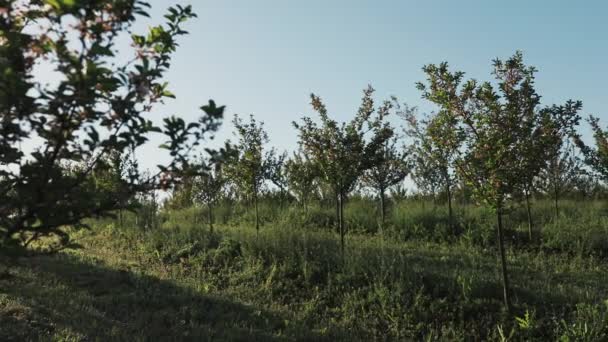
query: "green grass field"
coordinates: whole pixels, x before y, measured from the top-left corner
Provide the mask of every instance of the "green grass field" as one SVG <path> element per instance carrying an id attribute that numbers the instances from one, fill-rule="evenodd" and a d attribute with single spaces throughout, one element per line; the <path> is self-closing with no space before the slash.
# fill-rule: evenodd
<path id="1" fill-rule="evenodd" d="M 409 340 L 446 341 L 519 340 L 603 341 L 608 340 L 608 212 L 602 202 L 563 202 L 560 220 L 553 219 L 551 202 L 535 202 L 534 214 L 538 223 L 533 241 L 528 240 L 524 214 L 519 208 L 508 215 L 507 253 L 515 311 L 511 316 L 503 310 L 501 285 L 491 213 L 471 206 L 458 210 L 459 237 L 449 236 L 444 208 L 405 202 L 394 207 L 383 238 L 378 234 L 373 204 L 360 199 L 348 204 L 347 221 L 349 228 L 345 258 L 341 258 L 338 237 L 331 227 L 331 209 L 313 208 L 307 215 L 295 208 L 279 209 L 269 204 L 261 208 L 265 223 L 257 235 L 245 210 L 236 214 L 225 208 L 218 208 L 218 225 L 213 233 L 195 217 L 204 217 L 197 208 L 162 213 L 158 228 L 143 232 L 129 217 L 120 228 L 116 220 L 91 221 L 92 229 L 72 232 L 73 241 L 81 246 L 48 255 L 41 243 L 28 251 L 5 249 L 0 258 L 0 340 L 108 341 L 199 340 L 219 341 L 286 340 L 332 341 Z"/>

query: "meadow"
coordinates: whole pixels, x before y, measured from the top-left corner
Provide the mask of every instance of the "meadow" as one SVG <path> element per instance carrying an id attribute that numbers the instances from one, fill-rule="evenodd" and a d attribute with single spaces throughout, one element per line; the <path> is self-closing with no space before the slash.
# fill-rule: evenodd
<path id="1" fill-rule="evenodd" d="M 343 259 L 331 209 L 313 205 L 308 211 L 267 198 L 260 203 L 261 229 L 255 233 L 251 208 L 224 203 L 216 209 L 216 224 L 212 233 L 205 223 L 205 208 L 194 207 L 160 211 L 153 226 L 142 226 L 141 213 L 124 213 L 122 219 L 89 220 L 90 229 L 72 230 L 72 246 L 57 253 L 45 253 L 45 241 L 35 242 L 29 250 L 3 248 L 0 270 L 0 340 L 106 340 L 141 341 L 163 339 L 177 340 L 250 341 L 420 340 L 431 341 L 462 340 L 528 341 L 532 340 L 599 341 L 608 339 L 608 259 L 608 211 L 604 201 L 562 201 L 557 219 L 551 201 L 539 200 L 532 204 L 536 223 L 532 242 L 528 237 L 525 211 L 517 206 L 505 216 L 507 259 L 511 279 L 514 313 L 508 314 L 503 308 L 493 212 L 473 205 L 456 206 L 458 236 L 453 236 L 448 228 L 447 208 L 425 201 L 403 199 L 391 207 L 385 229 L 379 232 L 376 203 L 366 198 L 353 198 L 346 207 L 346 251 Z"/>

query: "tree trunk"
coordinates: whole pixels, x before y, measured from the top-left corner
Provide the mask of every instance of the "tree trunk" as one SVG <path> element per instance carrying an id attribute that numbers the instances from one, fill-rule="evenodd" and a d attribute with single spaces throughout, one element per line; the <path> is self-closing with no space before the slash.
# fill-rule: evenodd
<path id="1" fill-rule="evenodd" d="M 503 228 L 502 219 L 502 208 L 499 206 L 497 209 L 497 234 L 498 244 L 501 262 L 501 266 L 503 285 L 503 289 L 504 303 L 506 308 L 509 313 L 511 313 L 511 304 L 509 290 L 509 284 L 505 253 L 504 242 Z"/>
<path id="2" fill-rule="evenodd" d="M 384 229 L 386 213 L 385 193 L 385 191 L 382 187 L 380 190 L 379 198 L 380 196 L 381 221 L 380 230 L 380 232 L 382 237 L 384 237 Z"/>
<path id="3" fill-rule="evenodd" d="M 466 186 L 464 183 L 461 188 L 462 190 L 462 206 L 465 207 L 468 205 L 467 190 Z"/>
<path id="4" fill-rule="evenodd" d="M 344 260 L 345 248 L 345 240 L 344 219 L 344 195 L 340 192 L 339 199 L 339 228 L 340 236 L 341 252 L 342 260 Z"/>
<path id="5" fill-rule="evenodd" d="M 213 222 L 212 211 L 212 207 L 211 202 L 208 202 L 208 214 L 207 212 L 210 233 L 213 233 Z"/>
<path id="6" fill-rule="evenodd" d="M 446 181 L 446 193 L 448 205 L 448 220 L 449 228 L 452 232 L 454 236 L 456 236 L 456 232 L 455 227 L 453 223 L 453 218 L 452 201 L 451 190 L 451 186 L 449 181 Z"/>
<path id="7" fill-rule="evenodd" d="M 525 189 L 525 196 L 527 213 L 528 227 L 529 238 L 531 242 L 532 240 L 532 228 L 533 224 L 531 212 L 530 197 L 530 193 L 528 189 Z"/>
<path id="8" fill-rule="evenodd" d="M 254 188 L 253 197 L 254 201 L 255 217 L 255 222 L 256 234 L 259 234 L 259 217 L 258 200 L 257 187 L 254 183 Z"/>
<path id="9" fill-rule="evenodd" d="M 555 184 L 554 187 L 554 202 L 555 216 L 555 220 L 556 224 L 558 222 L 559 212 L 559 208 L 558 204 L 559 198 L 559 190 L 557 184 Z"/>
<path id="10" fill-rule="evenodd" d="M 340 233 L 340 196 L 339 192 L 336 191 L 336 197 L 335 195 L 336 201 L 336 228 L 338 233 Z"/>

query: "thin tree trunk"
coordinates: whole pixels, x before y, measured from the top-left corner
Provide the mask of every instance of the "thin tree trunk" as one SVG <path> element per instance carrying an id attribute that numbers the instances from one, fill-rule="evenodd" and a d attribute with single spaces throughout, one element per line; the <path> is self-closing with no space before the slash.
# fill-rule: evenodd
<path id="1" fill-rule="evenodd" d="M 344 195 L 340 192 L 339 199 L 339 226 L 340 236 L 341 252 L 342 260 L 344 260 L 345 248 L 345 241 L 344 220 L 344 211 L 343 213 L 344 207 Z"/>
<path id="2" fill-rule="evenodd" d="M 525 196 L 527 213 L 528 227 L 529 238 L 531 242 L 532 240 L 532 230 L 533 224 L 531 210 L 530 197 L 530 193 L 528 189 L 525 189 Z"/>
<path id="3" fill-rule="evenodd" d="M 446 184 L 446 191 L 448 206 L 448 220 L 449 228 L 455 236 L 456 234 L 455 225 L 454 227 L 453 220 L 452 200 L 451 191 L 451 186 L 449 181 L 447 181 Z"/>
<path id="4" fill-rule="evenodd" d="M 382 237 L 384 237 L 384 229 L 386 212 L 385 199 L 385 193 L 384 188 L 380 189 L 380 203 L 381 215 L 381 219 L 380 232 Z"/>
<path id="5" fill-rule="evenodd" d="M 259 234 L 259 217 L 258 200 L 257 191 L 257 187 L 254 183 L 254 191 L 253 195 L 255 212 L 255 222 L 256 234 Z"/>
<path id="6" fill-rule="evenodd" d="M 460 188 L 461 192 L 461 210 L 463 217 L 466 213 L 467 202 L 466 197 L 466 190 L 464 185 L 463 184 Z"/>
<path id="7" fill-rule="evenodd" d="M 155 230 L 158 228 L 157 215 L 158 206 L 156 192 L 152 190 L 151 196 L 152 202 L 151 209 L 151 213 L 150 222 L 146 222 L 143 224 L 145 225 L 149 223 L 150 225 L 151 230 Z"/>
<path id="8" fill-rule="evenodd" d="M 554 200 L 555 218 L 555 222 L 558 222 L 559 212 L 559 207 L 558 203 L 559 199 L 559 192 L 557 184 L 555 184 L 554 187 Z"/>
<path id="9" fill-rule="evenodd" d="M 340 196 L 339 192 L 336 191 L 336 224 L 337 232 L 340 233 Z"/>
<path id="10" fill-rule="evenodd" d="M 504 303 L 508 312 L 511 313 L 511 304 L 509 290 L 509 284 L 505 253 L 504 242 L 503 226 L 502 221 L 502 208 L 499 206 L 497 209 L 497 234 L 498 244 L 501 262 L 501 266 L 503 285 L 503 289 Z"/>
<path id="11" fill-rule="evenodd" d="M 208 220 L 210 233 L 213 233 L 213 222 L 212 211 L 212 207 L 211 202 L 208 202 Z"/>

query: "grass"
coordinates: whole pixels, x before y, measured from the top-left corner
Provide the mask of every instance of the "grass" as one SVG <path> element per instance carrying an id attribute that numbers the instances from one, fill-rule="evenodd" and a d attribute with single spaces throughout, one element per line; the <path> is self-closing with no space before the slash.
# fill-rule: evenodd
<path id="1" fill-rule="evenodd" d="M 331 209 L 314 208 L 305 216 L 297 208 L 274 214 L 271 205 L 263 209 L 266 223 L 257 236 L 244 215 L 219 225 L 212 235 L 203 222 L 193 223 L 198 215 L 176 211 L 163 213 L 161 228 L 143 232 L 126 222 L 122 229 L 112 220 L 91 222 L 95 229 L 71 233 L 82 248 L 49 255 L 33 250 L 0 257 L 0 340 L 211 340 L 215 341 L 292 340 L 330 341 L 339 340 L 538 340 L 599 341 L 608 339 L 608 295 L 607 224 L 602 203 L 590 203 L 585 207 L 565 201 L 559 222 L 553 222 L 551 203 L 535 202 L 538 238 L 531 242 L 524 239 L 527 227 L 519 210 L 509 214 L 508 262 L 512 280 L 515 311 L 511 316 L 502 310 L 500 277 L 494 245 L 491 213 L 471 207 L 457 213 L 461 234 L 457 239 L 443 233 L 446 224 L 444 208 L 404 202 L 393 208 L 385 239 L 375 234 L 373 220 L 363 217 L 364 201 L 350 206 L 347 218 L 354 228 L 348 235 L 345 259 L 340 256 L 336 233 L 322 226 L 330 223 Z"/>

